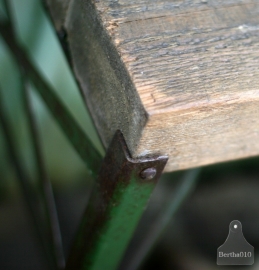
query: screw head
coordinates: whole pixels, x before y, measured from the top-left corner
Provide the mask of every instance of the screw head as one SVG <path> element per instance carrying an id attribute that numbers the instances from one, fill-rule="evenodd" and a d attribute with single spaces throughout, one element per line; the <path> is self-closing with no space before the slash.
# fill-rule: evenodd
<path id="1" fill-rule="evenodd" d="M 146 180 L 150 180 L 154 178 L 156 174 L 157 173 L 156 168 L 150 167 L 152 168 L 147 168 L 140 172 L 140 176 L 141 178 Z"/>

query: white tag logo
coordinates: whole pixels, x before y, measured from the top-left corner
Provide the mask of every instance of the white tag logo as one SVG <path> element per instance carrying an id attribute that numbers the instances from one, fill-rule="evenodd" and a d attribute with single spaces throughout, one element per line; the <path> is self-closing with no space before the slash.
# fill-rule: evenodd
<path id="1" fill-rule="evenodd" d="M 252 265 L 254 262 L 254 247 L 249 244 L 246 240 L 243 234 L 242 229 L 242 225 L 240 221 L 235 220 L 230 223 L 229 230 L 229 234 L 224 244 L 218 248 L 217 253 L 217 264 L 220 265 Z"/>

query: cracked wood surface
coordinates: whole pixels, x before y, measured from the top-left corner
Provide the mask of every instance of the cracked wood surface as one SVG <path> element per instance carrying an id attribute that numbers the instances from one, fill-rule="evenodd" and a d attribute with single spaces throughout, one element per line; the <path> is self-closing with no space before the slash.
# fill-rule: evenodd
<path id="1" fill-rule="evenodd" d="M 169 155 L 169 160 L 165 170 L 170 171 L 184 169 L 218 162 L 259 155 L 259 0 L 177 0 L 171 1 L 153 0 L 72 0 L 62 20 L 67 33 L 74 70 L 104 145 L 108 145 L 117 128 L 122 130 L 133 157 L 159 153 Z"/>

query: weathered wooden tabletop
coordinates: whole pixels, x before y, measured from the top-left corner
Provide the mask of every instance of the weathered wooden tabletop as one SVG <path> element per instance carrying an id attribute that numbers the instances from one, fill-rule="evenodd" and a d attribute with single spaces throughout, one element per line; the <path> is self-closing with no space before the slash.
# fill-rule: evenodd
<path id="1" fill-rule="evenodd" d="M 116 130 L 120 129 L 123 133 L 133 157 L 159 153 L 169 155 L 169 161 L 166 167 L 166 172 L 251 156 L 259 155 L 259 0 L 176 0 L 172 1 L 158 0 L 85 0 L 69 1 L 47 0 L 57 30 L 66 29 L 74 70 L 99 133 L 105 146 L 109 144 Z"/>

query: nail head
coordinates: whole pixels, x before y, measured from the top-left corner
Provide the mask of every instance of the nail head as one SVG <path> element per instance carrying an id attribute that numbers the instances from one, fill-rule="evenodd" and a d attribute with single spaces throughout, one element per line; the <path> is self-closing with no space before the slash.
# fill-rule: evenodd
<path id="1" fill-rule="evenodd" d="M 151 167 L 152 168 L 147 168 L 142 171 L 141 170 L 140 176 L 142 179 L 149 180 L 153 179 L 155 177 L 156 173 L 157 172 L 155 168 Z"/>

